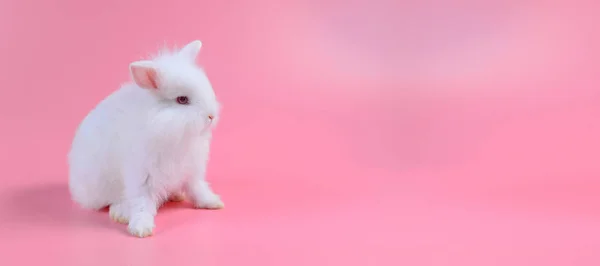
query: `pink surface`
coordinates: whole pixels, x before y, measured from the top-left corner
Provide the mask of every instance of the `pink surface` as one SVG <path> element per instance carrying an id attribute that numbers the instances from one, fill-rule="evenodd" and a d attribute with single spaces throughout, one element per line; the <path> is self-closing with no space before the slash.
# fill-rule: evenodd
<path id="1" fill-rule="evenodd" d="M 0 265 L 412 265 L 514 265 L 600 265 L 600 70 L 598 1 L 339 1 L 335 0 L 247 1 L 147 1 L 5 0 L 0 2 L 0 107 L 2 179 L 0 193 Z M 223 211 L 192 210 L 187 204 L 171 204 L 159 212 L 155 236 L 146 240 L 129 237 L 124 226 L 111 222 L 107 213 L 84 212 L 70 202 L 66 184 L 66 154 L 76 126 L 94 105 L 128 78 L 127 64 L 153 51 L 164 43 L 181 45 L 198 37 L 205 43 L 200 57 L 225 108 L 215 139 L 209 177 L 227 205 Z"/>

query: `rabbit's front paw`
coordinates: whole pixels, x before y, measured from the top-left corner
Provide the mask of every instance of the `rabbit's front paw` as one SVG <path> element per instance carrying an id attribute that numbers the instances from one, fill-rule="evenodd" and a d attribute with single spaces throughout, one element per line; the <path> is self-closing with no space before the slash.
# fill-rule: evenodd
<path id="1" fill-rule="evenodd" d="M 118 222 L 118 223 L 127 224 L 129 221 L 129 216 L 127 213 L 127 209 L 124 204 L 120 203 L 116 203 L 118 204 L 111 204 L 109 208 L 109 215 L 112 220 Z"/>
<path id="2" fill-rule="evenodd" d="M 210 194 L 199 197 L 195 202 L 195 207 L 201 209 L 220 209 L 224 208 L 224 204 L 220 198 L 220 196 L 216 194 L 212 193 L 210 193 Z"/>
<path id="3" fill-rule="evenodd" d="M 155 226 L 154 223 L 154 218 L 150 215 L 141 215 L 136 217 L 132 217 L 129 223 L 128 229 L 129 233 L 134 236 L 142 238 L 150 236 L 153 234 L 153 230 Z"/>

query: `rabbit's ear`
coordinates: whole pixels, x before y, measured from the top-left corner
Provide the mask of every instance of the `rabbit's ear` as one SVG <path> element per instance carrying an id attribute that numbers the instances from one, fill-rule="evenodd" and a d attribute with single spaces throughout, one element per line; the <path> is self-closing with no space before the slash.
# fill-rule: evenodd
<path id="1" fill-rule="evenodd" d="M 139 86 L 146 89 L 158 89 L 158 72 L 153 65 L 151 61 L 138 61 L 130 64 L 130 69 L 131 75 L 135 83 Z"/>
<path id="2" fill-rule="evenodd" d="M 187 58 L 191 60 L 195 60 L 202 46 L 202 42 L 199 40 L 195 40 L 186 45 L 185 47 L 181 49 L 179 53 Z"/>

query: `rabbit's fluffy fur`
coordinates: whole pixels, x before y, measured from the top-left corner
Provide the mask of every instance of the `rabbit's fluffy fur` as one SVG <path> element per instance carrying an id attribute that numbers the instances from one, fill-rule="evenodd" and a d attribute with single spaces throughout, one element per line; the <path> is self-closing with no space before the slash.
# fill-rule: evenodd
<path id="1" fill-rule="evenodd" d="M 179 51 L 162 53 L 151 60 L 134 62 L 129 66 L 133 82 L 126 84 L 99 103 L 84 119 L 77 130 L 68 156 L 69 170 L 69 186 L 72 199 L 84 208 L 97 210 L 109 206 L 110 217 L 117 222 L 127 223 L 130 234 L 140 237 L 152 235 L 157 208 L 167 200 L 183 200 L 183 194 L 187 195 L 197 208 L 219 209 L 224 206 L 219 196 L 212 191 L 205 178 L 212 128 L 216 125 L 219 115 L 219 105 L 209 81 L 202 69 L 194 62 L 202 45 L 200 41 L 193 41 Z"/>

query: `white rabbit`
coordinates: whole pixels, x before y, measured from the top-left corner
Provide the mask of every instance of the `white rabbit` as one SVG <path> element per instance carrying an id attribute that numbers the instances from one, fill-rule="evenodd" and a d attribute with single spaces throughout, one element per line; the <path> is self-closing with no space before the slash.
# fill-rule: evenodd
<path id="1" fill-rule="evenodd" d="M 76 133 L 68 156 L 69 168 L 69 186 L 72 199 L 84 208 L 97 210 L 109 206 L 110 218 L 121 223 L 128 223 L 128 230 L 132 235 L 140 237 L 151 236 L 155 226 L 154 220 L 158 207 L 167 200 L 182 200 L 185 192 L 197 208 L 218 209 L 225 207 L 220 197 L 212 191 L 205 178 L 212 129 L 218 120 L 220 107 L 208 78 L 194 61 L 202 45 L 201 41 L 193 41 L 179 51 L 162 53 L 151 60 L 132 62 L 129 68 L 134 83 L 126 84 L 99 103 L 83 120 Z"/>

